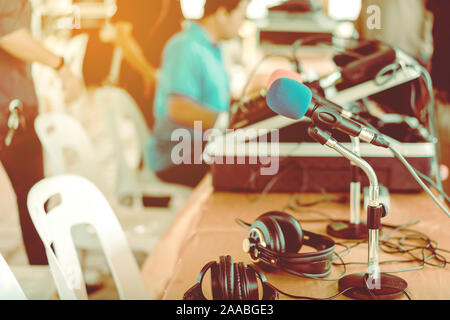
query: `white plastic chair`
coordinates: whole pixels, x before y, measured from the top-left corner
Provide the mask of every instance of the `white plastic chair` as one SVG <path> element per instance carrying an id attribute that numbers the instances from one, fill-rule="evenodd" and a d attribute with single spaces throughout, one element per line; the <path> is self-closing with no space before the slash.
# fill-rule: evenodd
<path id="1" fill-rule="evenodd" d="M 97 104 L 102 107 L 106 119 L 107 119 L 109 131 L 114 148 L 117 167 L 117 187 L 122 189 L 115 191 L 119 194 L 132 194 L 138 197 L 142 196 L 142 183 L 146 186 L 153 195 L 158 194 L 168 194 L 175 198 L 179 198 L 186 199 L 191 190 L 185 187 L 175 185 L 171 185 L 160 181 L 146 165 L 148 154 L 146 150 L 151 134 L 144 118 L 139 108 L 133 98 L 122 88 L 111 86 L 105 86 L 95 90 L 94 95 Z M 130 164 L 129 158 L 129 151 L 126 144 L 121 138 L 118 131 L 120 120 L 125 118 L 131 121 L 133 129 L 138 139 L 138 145 L 134 159 L 135 163 Z M 138 168 L 141 163 L 144 164 L 142 169 Z"/>
<path id="2" fill-rule="evenodd" d="M 114 205 L 120 202 L 123 203 L 122 198 L 126 198 L 133 195 L 126 194 L 127 188 L 123 188 L 124 191 L 120 194 L 115 194 L 101 161 L 99 155 L 84 127 L 74 118 L 66 114 L 56 112 L 40 114 L 35 121 L 35 129 L 47 156 L 52 176 L 64 174 L 76 174 L 87 178 L 91 181 L 111 200 L 116 199 Z M 81 225 L 74 228 L 73 232 L 74 240 L 77 246 L 81 251 L 82 257 L 86 257 L 89 250 L 99 250 L 99 244 L 92 227 Z M 135 237 L 135 233 L 131 232 L 130 239 L 133 250 L 141 250 L 148 247 L 142 245 L 139 237 Z M 82 259 L 82 266 L 86 265 L 85 259 Z"/>
<path id="3" fill-rule="evenodd" d="M 113 211 L 105 198 L 95 185 L 83 177 L 72 175 L 61 175 L 42 180 L 31 189 L 28 196 L 28 208 L 33 222 L 45 246 L 48 259 L 61 299 L 88 299 L 81 269 L 74 242 L 71 236 L 71 229 L 78 225 L 90 225 L 96 230 L 99 241 L 113 276 L 120 298 L 126 300 L 148 299 L 148 293 L 140 276 L 139 268 L 129 247 L 123 231 Z M 46 212 L 45 205 L 53 196 L 59 196 L 60 203 Z"/>
<path id="4" fill-rule="evenodd" d="M 150 134 L 145 121 L 137 106 L 132 98 L 125 90 L 115 87 L 106 86 L 95 90 L 94 97 L 98 105 L 102 108 L 107 124 L 109 133 L 114 150 L 117 170 L 116 179 L 116 192 L 119 197 L 123 197 L 127 195 L 134 195 L 134 200 L 142 198 L 142 192 L 139 186 L 137 174 L 139 165 L 145 156 L 144 148 L 147 142 L 150 138 Z M 134 133 L 138 143 L 135 154 L 131 157 L 125 150 L 125 146 L 121 139 L 120 131 L 121 125 L 120 119 L 127 119 L 131 121 Z M 135 202 L 140 204 L 140 201 Z"/>
<path id="5" fill-rule="evenodd" d="M 75 119 L 67 114 L 55 112 L 53 113 L 45 113 L 39 114 L 35 121 L 35 129 L 46 155 L 52 176 L 71 173 L 81 175 L 87 178 L 97 185 L 105 194 L 108 194 L 108 186 L 102 174 L 102 169 L 96 155 L 95 149 L 90 138 L 81 124 Z M 90 229 L 81 226 L 74 229 L 74 233 L 77 245 L 82 249 L 98 249 L 98 245 Z M 49 175 L 47 171 L 46 175 Z"/>
<path id="6" fill-rule="evenodd" d="M 92 181 L 110 198 L 114 192 L 103 167 L 99 152 L 95 148 L 93 143 L 90 137 L 81 123 L 71 116 L 63 113 L 53 112 L 55 113 L 43 113 L 38 116 L 35 121 L 35 129 L 47 155 L 53 175 L 72 173 L 78 174 L 87 178 Z M 141 194 L 136 186 L 137 182 L 132 172 L 128 170 L 124 159 L 117 156 L 118 175 L 115 184 L 115 196 L 121 203 L 125 199 L 139 197 Z M 112 128 L 111 131 L 115 132 L 118 128 Z"/>
<path id="7" fill-rule="evenodd" d="M 53 300 L 57 298 L 57 292 L 54 280 L 49 266 L 25 265 L 10 264 L 10 268 L 26 296 L 28 300 Z"/>
<path id="8" fill-rule="evenodd" d="M 96 155 L 95 149 L 91 140 L 83 126 L 75 118 L 63 113 L 54 112 L 52 113 L 43 113 L 38 116 L 35 121 L 35 130 L 48 157 L 53 176 L 70 172 L 85 176 L 98 185 L 102 183 L 101 168 Z"/>
<path id="9" fill-rule="evenodd" d="M 70 68 L 73 74 L 83 80 L 83 64 L 89 38 L 88 34 L 81 34 L 69 40 L 67 46 L 62 54 L 64 57 L 66 63 Z"/>
<path id="10" fill-rule="evenodd" d="M 48 266 L 13 265 L 10 267 L 4 258 L 0 253 L 0 300 L 49 300 L 56 297 L 56 289 L 50 269 Z"/>
<path id="11" fill-rule="evenodd" d="M 26 300 L 27 298 L 24 293 L 16 278 L 1 254 L 0 255 L 0 300 Z"/>
<path id="12" fill-rule="evenodd" d="M 108 118 L 112 123 L 118 125 L 117 121 L 119 117 L 125 117 L 131 120 L 139 140 L 139 149 L 138 151 L 140 159 L 146 157 L 145 148 L 149 140 L 151 135 L 145 120 L 138 106 L 135 101 L 127 91 L 121 88 L 112 86 L 105 86 L 95 90 L 95 99 L 102 107 L 105 114 L 113 117 Z"/>

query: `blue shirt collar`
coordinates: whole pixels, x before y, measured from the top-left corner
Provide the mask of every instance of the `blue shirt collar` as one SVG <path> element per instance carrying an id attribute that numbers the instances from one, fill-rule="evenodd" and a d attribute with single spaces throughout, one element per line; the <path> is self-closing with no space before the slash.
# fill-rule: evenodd
<path id="1" fill-rule="evenodd" d="M 199 23 L 192 21 L 190 21 L 188 28 L 189 32 L 194 34 L 198 40 L 199 40 L 210 46 L 215 49 L 219 48 L 219 44 L 217 42 L 213 42 L 211 38 L 205 29 Z"/>

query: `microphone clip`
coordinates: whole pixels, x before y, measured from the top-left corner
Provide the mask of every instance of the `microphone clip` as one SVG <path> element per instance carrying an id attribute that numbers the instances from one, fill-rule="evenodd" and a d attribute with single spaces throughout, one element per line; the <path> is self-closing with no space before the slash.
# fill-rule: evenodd
<path id="1" fill-rule="evenodd" d="M 319 128 L 315 126 L 312 126 L 308 128 L 308 135 L 320 144 L 325 145 L 329 142 L 332 137 L 330 133 Z"/>

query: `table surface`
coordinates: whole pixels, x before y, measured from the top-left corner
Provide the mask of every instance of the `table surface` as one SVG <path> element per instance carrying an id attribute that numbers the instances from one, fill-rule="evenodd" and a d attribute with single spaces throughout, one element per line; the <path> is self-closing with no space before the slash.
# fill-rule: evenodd
<path id="1" fill-rule="evenodd" d="M 239 218 L 250 223 L 265 212 L 284 209 L 292 194 L 268 194 L 260 198 L 256 195 L 246 194 L 214 192 L 209 174 L 197 188 L 188 201 L 183 211 L 179 213 L 174 222 L 156 246 L 145 262 L 142 271 L 144 281 L 153 299 L 180 300 L 187 289 L 193 286 L 202 267 L 209 261 L 217 261 L 221 255 L 231 255 L 235 262 L 251 263 L 250 257 L 242 251 L 242 242 L 248 232 L 236 223 L 234 219 Z M 426 194 L 392 194 L 389 214 L 382 222 L 387 224 L 402 225 L 413 220 L 420 219 L 419 223 L 409 228 L 421 232 L 438 242 L 440 248 L 450 249 L 450 241 L 448 234 L 450 220 L 439 209 Z M 394 274 L 408 281 L 408 293 L 412 299 L 426 300 L 431 299 L 450 299 L 450 267 L 442 268 L 426 266 L 422 269 Z M 330 297 L 338 293 L 338 281 L 324 281 L 300 278 L 279 271 L 265 274 L 269 282 L 284 291 L 297 295 L 321 298 Z M 335 219 L 349 219 L 349 203 L 324 202 L 310 209 L 319 213 L 313 213 L 304 209 L 300 212 L 286 211 L 301 220 L 322 219 L 321 212 Z M 344 262 L 367 262 L 367 242 L 355 248 L 344 258 Z M 303 222 L 301 228 L 325 235 L 327 222 Z M 380 265 L 382 271 L 392 271 L 419 266 L 419 263 L 391 263 Z M 380 250 L 380 261 L 410 259 L 410 256 L 386 254 Z M 347 274 L 366 271 L 366 265 L 351 264 L 347 268 Z M 322 199 L 323 195 L 317 194 L 301 194 L 301 200 L 307 202 Z M 334 266 L 330 278 L 338 277 L 344 270 L 339 266 Z M 206 295 L 210 297 L 209 271 L 203 287 Z M 312 248 L 304 247 L 299 252 L 308 252 Z M 338 299 L 349 299 L 341 295 Z M 449 254 L 441 253 L 448 258 Z M 366 220 L 363 213 L 361 219 Z M 335 239 L 338 243 L 343 240 Z M 280 295 L 280 299 L 287 298 Z M 341 251 L 339 246 L 336 251 Z"/>

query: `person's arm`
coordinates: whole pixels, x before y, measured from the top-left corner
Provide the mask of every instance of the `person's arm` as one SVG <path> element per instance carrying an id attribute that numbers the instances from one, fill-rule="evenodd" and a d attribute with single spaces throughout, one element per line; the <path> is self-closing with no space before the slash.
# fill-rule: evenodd
<path id="1" fill-rule="evenodd" d="M 193 100 L 179 95 L 172 95 L 168 100 L 168 111 L 171 118 L 176 122 L 184 126 L 194 128 L 194 121 L 202 121 L 202 129 L 209 129 L 214 127 L 217 115 L 203 107 Z"/>
<path id="2" fill-rule="evenodd" d="M 166 101 L 166 111 L 168 116 L 177 123 L 193 129 L 195 121 L 201 121 L 203 129 L 208 129 L 214 127 L 217 115 L 217 106 L 203 104 L 203 99 L 205 88 L 204 83 L 207 76 L 203 59 L 196 45 L 184 41 L 176 42 L 169 43 L 165 50 L 164 57 L 163 66 L 161 70 L 161 84 L 165 86 L 165 90 L 168 94 Z"/>
<path id="3" fill-rule="evenodd" d="M 58 73 L 62 80 L 64 88 L 66 92 L 66 101 L 74 101 L 81 93 L 82 89 L 82 85 L 80 80 L 74 77 L 68 66 L 60 64 L 63 62 L 61 58 L 50 51 L 33 38 L 30 32 L 24 27 L 13 32 L 0 37 L 0 48 L 7 52 L 11 55 L 25 62 L 37 62 L 52 68 L 55 69 L 59 67 Z"/>
<path id="4" fill-rule="evenodd" d="M 131 23 L 120 21 L 111 26 L 114 28 L 109 32 L 102 32 L 101 35 L 102 40 L 106 42 L 111 42 L 116 46 L 122 49 L 124 58 L 136 72 L 140 74 L 143 80 L 145 89 L 144 93 L 147 97 L 149 95 L 156 82 L 157 77 L 155 68 L 148 62 L 141 47 L 133 36 L 132 31 L 133 27 Z"/>
<path id="5" fill-rule="evenodd" d="M 60 62 L 60 57 L 54 54 L 43 46 L 37 41 L 32 36 L 28 30 L 23 28 L 0 38 L 0 47 L 8 53 L 25 62 L 38 62 L 52 68 L 57 68 Z"/>

